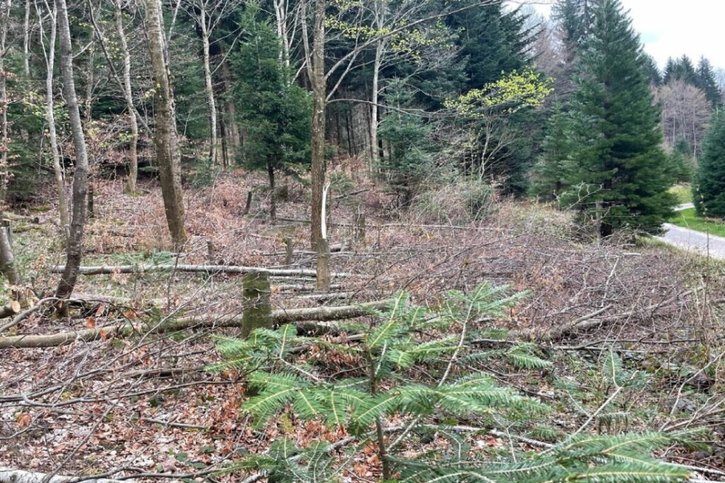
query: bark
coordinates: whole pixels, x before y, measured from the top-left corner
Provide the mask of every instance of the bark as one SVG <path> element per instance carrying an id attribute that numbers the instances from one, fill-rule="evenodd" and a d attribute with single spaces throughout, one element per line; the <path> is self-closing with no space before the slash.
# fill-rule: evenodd
<path id="1" fill-rule="evenodd" d="M 325 28 L 324 24 L 326 0 L 315 0 L 315 8 L 311 65 L 309 74 L 313 95 L 313 113 L 311 139 L 311 174 L 312 188 L 311 225 L 311 249 L 319 250 L 322 237 L 322 218 L 323 188 L 325 184 L 326 171 L 325 148 L 326 87 L 326 81 L 324 69 L 325 35 Z"/>
<path id="2" fill-rule="evenodd" d="M 267 162 L 267 167 L 270 189 L 270 216 L 271 220 L 276 220 L 276 201 L 275 172 L 273 164 L 271 162 Z"/>
<path id="3" fill-rule="evenodd" d="M 244 310 L 242 319 L 241 336 L 246 339 L 255 329 L 262 328 L 272 328 L 273 324 L 271 316 L 272 311 L 270 302 L 271 290 L 269 275 L 265 273 L 249 273 L 244 276 L 243 281 L 243 290 Z"/>
<path id="4" fill-rule="evenodd" d="M 288 70 L 290 66 L 290 51 L 291 47 L 288 27 L 289 5 L 287 0 L 274 0 L 274 4 L 277 32 L 282 48 L 280 51 L 280 61 Z"/>
<path id="5" fill-rule="evenodd" d="M 0 226 L 0 271 L 7 279 L 10 285 L 20 285 L 20 278 L 15 265 L 9 233 L 9 228 L 6 226 Z"/>
<path id="6" fill-rule="evenodd" d="M 63 82 L 63 91 L 68 111 L 76 157 L 73 183 L 72 206 L 72 215 L 66 251 L 66 264 L 56 291 L 56 298 L 65 299 L 70 296 L 75 286 L 82 257 L 82 245 L 86 212 L 86 201 L 88 182 L 88 160 L 84 135 L 75 87 L 72 60 L 72 48 L 66 0 L 56 0 L 57 16 L 61 48 L 60 53 L 61 71 Z"/>
<path id="7" fill-rule="evenodd" d="M 163 333 L 198 328 L 212 328 L 239 327 L 242 323 L 243 316 L 221 316 L 207 315 L 200 317 L 190 317 L 178 319 L 168 319 L 163 323 L 159 323 L 135 325 L 129 323 L 117 324 L 106 327 L 43 335 L 23 335 L 4 337 L 0 337 L 0 349 L 11 348 L 28 348 L 51 347 L 71 344 L 76 341 L 91 341 L 112 337 L 127 337 L 135 334 L 151 332 L 156 333 Z M 274 326 L 304 321 L 316 321 L 323 322 L 350 319 L 368 315 L 371 310 L 381 310 L 390 305 L 394 300 L 381 300 L 361 304 L 333 307 L 322 307 L 295 309 L 283 309 L 272 311 L 271 317 Z"/>
<path id="8" fill-rule="evenodd" d="M 23 41 L 23 68 L 25 79 L 30 79 L 30 16 L 33 0 L 26 0 L 23 33 L 24 34 Z"/>
<path id="9" fill-rule="evenodd" d="M 121 0 L 117 0 L 115 15 L 116 28 L 123 58 L 123 91 L 127 108 L 131 130 L 131 137 L 129 141 L 129 172 L 127 182 L 127 191 L 133 195 L 136 191 L 138 172 L 138 160 L 137 147 L 139 135 L 139 129 L 133 99 L 133 93 L 131 83 L 131 59 L 127 41 L 123 24 L 123 13 Z"/>
<path id="10" fill-rule="evenodd" d="M 71 483 L 79 481 L 86 483 L 121 483 L 121 480 L 90 478 L 83 477 L 83 478 L 67 476 L 50 475 L 38 472 L 32 472 L 2 467 L 0 467 L 0 483 Z M 132 480 L 124 480 L 127 482 Z"/>
<path id="11" fill-rule="evenodd" d="M 220 265 L 185 265 L 132 265 L 110 266 L 85 266 L 79 267 L 78 272 L 84 275 L 123 274 L 166 271 L 208 273 L 225 273 L 229 274 L 236 273 L 266 273 L 272 276 L 296 276 L 313 277 L 317 274 L 315 270 L 305 269 L 271 269 L 255 267 Z M 337 278 L 351 277 L 355 275 L 347 273 L 335 273 L 331 275 Z M 63 267 L 59 266 L 55 266 L 50 269 L 50 273 L 59 273 Z"/>
<path id="12" fill-rule="evenodd" d="M 217 111 L 214 93 L 210 57 L 210 45 L 209 38 L 210 34 L 208 28 L 206 6 L 204 2 L 200 2 L 199 24 L 202 31 L 203 57 L 203 62 L 205 81 L 205 85 L 209 110 L 210 134 L 210 162 L 213 164 L 217 163 L 218 149 L 217 116 Z"/>
<path id="13" fill-rule="evenodd" d="M 53 10 L 50 14 L 50 35 L 48 49 L 45 49 L 42 20 L 40 12 L 40 40 L 44 51 L 46 62 L 46 120 L 48 124 L 48 131 L 54 177 L 59 207 L 59 219 L 63 237 L 68 240 L 70 227 L 70 216 L 68 210 L 68 202 L 66 194 L 65 177 L 60 158 L 60 151 L 57 138 L 56 124 L 54 114 L 54 97 L 53 80 L 55 57 L 55 49 L 57 34 L 57 8 L 54 4 Z"/>
<path id="14" fill-rule="evenodd" d="M 0 175 L 3 179 L 0 179 L 0 202 L 4 202 L 5 189 L 8 182 L 8 167 L 9 131 L 7 112 L 9 101 L 7 95 L 7 91 L 5 65 L 5 58 L 8 48 L 6 44 L 7 40 L 7 32 L 9 28 L 9 24 L 11 5 L 11 0 L 6 0 L 0 4 L 0 137 Z"/>
<path id="15" fill-rule="evenodd" d="M 178 249 L 186 240 L 186 233 L 184 223 L 184 208 L 180 169 L 180 153 L 177 134 L 173 93 L 171 88 L 165 55 L 165 45 L 164 32 L 162 26 L 162 13 L 160 0 L 146 0 L 146 22 L 148 38 L 148 44 L 155 87 L 155 125 L 154 141 L 167 223 L 173 243 Z"/>
<path id="16" fill-rule="evenodd" d="M 226 115 L 224 119 L 224 140 L 226 145 L 227 159 L 227 164 L 230 165 L 236 162 L 238 157 L 241 146 L 241 134 L 236 119 L 236 107 L 231 96 L 227 96 L 225 103 Z M 232 89 L 232 75 L 229 67 L 228 60 L 223 60 L 221 67 L 221 73 L 223 80 L 225 92 L 229 93 Z"/>

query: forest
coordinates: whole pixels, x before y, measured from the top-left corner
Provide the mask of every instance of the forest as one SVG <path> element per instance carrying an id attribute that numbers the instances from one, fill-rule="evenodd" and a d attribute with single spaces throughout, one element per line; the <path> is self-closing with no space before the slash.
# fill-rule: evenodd
<path id="1" fill-rule="evenodd" d="M 551 16 L 542 16 L 532 0 L 0 0 L 0 483 L 153 482 L 725 482 L 725 69 L 704 56 L 673 55 L 663 66 L 647 53 L 624 0 L 550 0 Z"/>

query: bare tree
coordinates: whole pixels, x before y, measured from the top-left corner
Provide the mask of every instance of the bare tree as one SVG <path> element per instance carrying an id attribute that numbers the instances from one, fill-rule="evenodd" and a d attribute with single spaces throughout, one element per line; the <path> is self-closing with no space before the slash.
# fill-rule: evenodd
<path id="1" fill-rule="evenodd" d="M 48 133 L 54 177 L 58 196 L 60 224 L 63 236 L 67 239 L 69 235 L 70 223 L 66 193 L 64 171 L 61 165 L 60 152 L 58 144 L 54 111 L 55 107 L 54 100 L 53 78 L 55 58 L 55 48 L 57 32 L 57 8 L 55 4 L 51 7 L 46 1 L 46 7 L 50 21 L 50 35 L 47 48 L 45 42 L 45 30 L 43 24 L 43 15 L 38 7 L 38 14 L 40 30 L 40 41 L 46 64 L 46 120 L 48 124 Z"/>
<path id="2" fill-rule="evenodd" d="M 75 151 L 75 166 L 73 182 L 72 217 L 66 251 L 67 253 L 66 264 L 56 291 L 56 297 L 64 299 L 70 296 L 75 286 L 82 257 L 82 245 L 86 212 L 86 200 L 88 188 L 88 160 L 85 140 L 75 87 L 73 68 L 73 55 L 66 0 L 56 0 L 57 17 L 60 40 L 60 61 L 63 84 L 63 93 L 66 101 Z"/>
<path id="3" fill-rule="evenodd" d="M 138 161 L 137 148 L 139 136 L 139 129 L 133 99 L 133 94 L 131 82 L 131 58 L 123 23 L 123 15 L 122 0 L 116 0 L 115 18 L 116 30 L 120 45 L 123 62 L 123 92 L 126 103 L 131 131 L 131 137 L 129 141 L 129 173 L 127 181 L 127 191 L 132 194 L 136 192 L 136 186 L 138 174 Z"/>
<path id="4" fill-rule="evenodd" d="M 239 0 L 189 0 L 186 8 L 190 16 L 197 24 L 201 32 L 203 64 L 207 101 L 209 109 L 210 143 L 210 162 L 216 164 L 219 160 L 219 136 L 217 106 L 214 90 L 213 71 L 211 60 L 211 43 L 214 30 L 218 27 L 219 23 L 239 5 Z"/>
<path id="5" fill-rule="evenodd" d="M 670 146 L 675 146 L 679 140 L 685 139 L 691 147 L 693 156 L 698 157 L 704 133 L 711 115 L 711 105 L 703 92 L 699 89 L 682 80 L 677 79 L 669 82 L 658 89 L 656 97 L 662 108 L 662 123 L 665 135 L 665 141 Z"/>

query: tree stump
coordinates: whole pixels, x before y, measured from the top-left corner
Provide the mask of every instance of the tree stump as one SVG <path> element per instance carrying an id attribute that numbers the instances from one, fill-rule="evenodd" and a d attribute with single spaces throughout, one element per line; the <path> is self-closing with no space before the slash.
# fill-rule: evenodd
<path id="1" fill-rule="evenodd" d="M 270 300 L 271 290 L 269 274 L 263 272 L 259 273 L 248 273 L 243 276 L 243 294 L 244 308 L 242 320 L 242 337 L 247 338 L 253 330 L 260 328 L 271 328 L 273 324 L 271 316 L 271 305 Z"/>

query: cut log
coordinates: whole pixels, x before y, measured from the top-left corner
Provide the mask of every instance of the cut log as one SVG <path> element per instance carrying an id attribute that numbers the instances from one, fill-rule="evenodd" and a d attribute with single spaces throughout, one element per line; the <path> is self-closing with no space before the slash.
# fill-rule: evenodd
<path id="1" fill-rule="evenodd" d="M 192 265 L 181 264 L 177 265 L 131 265 L 109 266 L 80 266 L 79 273 L 83 275 L 124 274 L 167 271 L 205 273 L 221 273 L 234 274 L 257 273 L 265 273 L 271 276 L 295 276 L 316 277 L 316 270 L 306 269 L 275 269 L 256 267 L 219 265 Z M 352 277 L 357 275 L 346 273 L 333 273 L 332 276 L 336 278 Z M 64 266 L 55 266 L 50 268 L 50 273 L 62 273 Z"/>
<path id="2" fill-rule="evenodd" d="M 6 318 L 14 316 L 20 312 L 21 306 L 20 302 L 14 300 L 7 303 L 4 307 L 0 308 L 0 319 Z"/>
<path id="3" fill-rule="evenodd" d="M 172 319 L 156 324 L 135 324 L 128 323 L 116 324 L 104 327 L 43 335 L 23 335 L 4 337 L 0 337 L 0 349 L 11 348 L 29 348 L 52 347 L 70 344 L 76 341 L 91 341 L 103 338 L 118 337 L 127 337 L 135 333 L 144 333 L 149 332 L 160 333 L 184 330 L 192 328 L 204 328 L 239 327 L 242 322 L 242 315 L 226 316 L 216 316 L 206 315 Z M 271 317 L 274 325 L 304 321 L 331 321 L 355 318 L 367 315 L 374 309 L 383 309 L 391 304 L 393 300 L 380 300 L 356 305 L 294 309 L 282 309 L 273 311 Z"/>
<path id="4" fill-rule="evenodd" d="M 117 480 L 101 478 L 61 476 L 57 475 L 51 477 L 43 473 L 26 471 L 0 467 L 0 483 L 70 483 L 80 481 L 87 483 L 121 483 L 121 480 Z M 125 479 L 126 483 L 136 481 L 131 479 Z"/>

